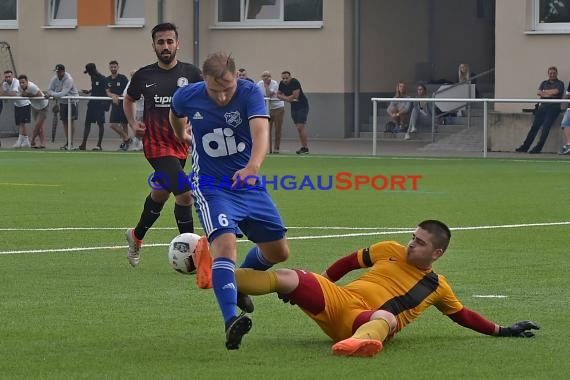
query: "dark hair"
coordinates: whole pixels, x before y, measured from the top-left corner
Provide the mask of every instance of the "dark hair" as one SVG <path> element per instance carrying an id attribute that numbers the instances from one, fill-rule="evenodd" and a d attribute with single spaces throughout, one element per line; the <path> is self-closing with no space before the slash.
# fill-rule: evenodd
<path id="1" fill-rule="evenodd" d="M 109 65 L 116 64 L 114 65 L 119 65 L 119 63 L 115 60 L 111 60 L 109 63 Z"/>
<path id="2" fill-rule="evenodd" d="M 7 70 L 6 71 L 5 69 L 4 74 L 10 73 L 13 73 L 13 71 L 9 69 Z"/>
<path id="3" fill-rule="evenodd" d="M 178 31 L 176 25 L 172 23 L 166 22 L 168 23 L 163 23 L 155 25 L 153 28 L 151 33 L 153 41 L 154 41 L 156 33 L 158 32 L 167 31 L 174 31 L 176 36 L 177 41 L 178 39 Z"/>
<path id="4" fill-rule="evenodd" d="M 418 224 L 418 228 L 419 227 L 429 232 L 432 236 L 432 243 L 435 249 L 441 249 L 444 251 L 447 249 L 451 238 L 451 232 L 447 225 L 440 221 L 436 220 L 425 220 Z"/>
<path id="5" fill-rule="evenodd" d="M 17 79 L 19 80 L 23 79 L 28 80 L 28 77 L 26 75 L 22 74 L 20 75 L 19 75 Z"/>
<path id="6" fill-rule="evenodd" d="M 423 91 L 427 91 L 426 85 L 423 83 L 418 83 L 418 87 L 421 87 L 425 90 Z"/>
<path id="7" fill-rule="evenodd" d="M 236 72 L 235 60 L 231 57 L 231 54 L 227 54 L 222 52 L 218 52 L 212 54 L 207 57 L 203 64 L 203 76 L 210 76 L 215 79 L 219 79 L 223 78 L 225 74 L 229 72 L 234 73 Z"/>
<path id="8" fill-rule="evenodd" d="M 246 71 L 246 69 L 244 68 L 240 68 L 239 67 L 238 72 L 242 73 Z"/>
<path id="9" fill-rule="evenodd" d="M 288 74 L 290 77 L 291 75 L 292 74 L 288 71 L 282 71 L 281 75 Z"/>

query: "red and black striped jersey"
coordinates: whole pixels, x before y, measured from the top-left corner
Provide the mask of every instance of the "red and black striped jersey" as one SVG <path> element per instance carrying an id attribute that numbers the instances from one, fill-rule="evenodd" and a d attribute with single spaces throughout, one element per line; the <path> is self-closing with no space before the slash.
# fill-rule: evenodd
<path id="1" fill-rule="evenodd" d="M 169 113 L 171 100 L 174 93 L 179 87 L 183 87 L 190 83 L 202 81 L 201 71 L 194 65 L 178 61 L 175 67 L 169 70 L 162 69 L 156 63 L 140 68 L 132 77 L 127 93 L 132 99 L 137 100 L 143 97 L 144 101 L 143 121 L 146 127 L 146 131 L 143 139 L 144 153 L 147 158 L 153 158 L 171 156 L 182 159 L 186 158 L 188 153 L 188 145 L 180 141 L 175 135 L 169 123 Z"/>

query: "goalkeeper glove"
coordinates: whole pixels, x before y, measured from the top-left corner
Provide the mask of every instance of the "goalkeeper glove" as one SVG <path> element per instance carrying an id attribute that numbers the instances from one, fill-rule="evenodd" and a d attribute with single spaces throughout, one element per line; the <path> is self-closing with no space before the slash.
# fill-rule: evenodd
<path id="1" fill-rule="evenodd" d="M 278 298 L 284 302 L 285 303 L 290 303 L 292 305 L 296 305 L 296 303 L 295 302 L 290 300 L 287 296 L 281 293 L 277 293 Z"/>
<path id="2" fill-rule="evenodd" d="M 531 330 L 537 330 L 541 327 L 535 323 L 531 321 L 526 320 L 524 321 L 520 321 L 515 323 L 509 327 L 500 327 L 498 336 L 505 337 L 518 337 L 529 338 L 535 335 Z"/>

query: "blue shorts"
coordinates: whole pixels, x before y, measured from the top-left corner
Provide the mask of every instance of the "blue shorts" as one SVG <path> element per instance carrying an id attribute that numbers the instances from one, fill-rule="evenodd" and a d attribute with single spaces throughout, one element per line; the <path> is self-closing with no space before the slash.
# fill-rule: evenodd
<path id="1" fill-rule="evenodd" d="M 210 243 L 218 236 L 224 233 L 233 233 L 238 236 L 242 236 L 241 231 L 251 241 L 255 243 L 262 243 L 280 240 L 285 236 L 286 229 L 275 204 L 265 189 L 255 189 L 233 190 L 214 187 L 210 188 L 193 190 L 196 211 L 202 225 Z"/>
<path id="2" fill-rule="evenodd" d="M 567 109 L 563 117 L 563 119 L 561 123 L 561 127 L 564 128 L 570 128 L 570 109 Z"/>

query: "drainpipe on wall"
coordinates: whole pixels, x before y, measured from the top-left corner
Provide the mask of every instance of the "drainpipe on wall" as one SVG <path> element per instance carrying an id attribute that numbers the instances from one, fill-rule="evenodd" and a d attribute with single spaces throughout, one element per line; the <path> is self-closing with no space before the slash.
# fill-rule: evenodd
<path id="1" fill-rule="evenodd" d="M 199 55 L 199 28 L 200 30 L 199 18 L 200 14 L 199 10 L 200 0 L 194 0 L 193 13 L 193 25 L 194 29 L 193 36 L 194 34 L 193 49 L 193 54 L 194 64 L 198 67 L 200 66 Z"/>
<path id="2" fill-rule="evenodd" d="M 157 17 L 158 21 L 157 24 L 163 23 L 164 21 L 164 1 L 162 0 L 158 0 L 157 3 Z"/>
<path id="3" fill-rule="evenodd" d="M 360 119 L 359 115 L 360 105 L 360 37 L 360 0 L 355 0 L 353 12 L 354 12 L 353 27 L 354 40 L 353 73 L 354 108 L 354 131 L 353 129 L 354 138 L 360 138 Z"/>

